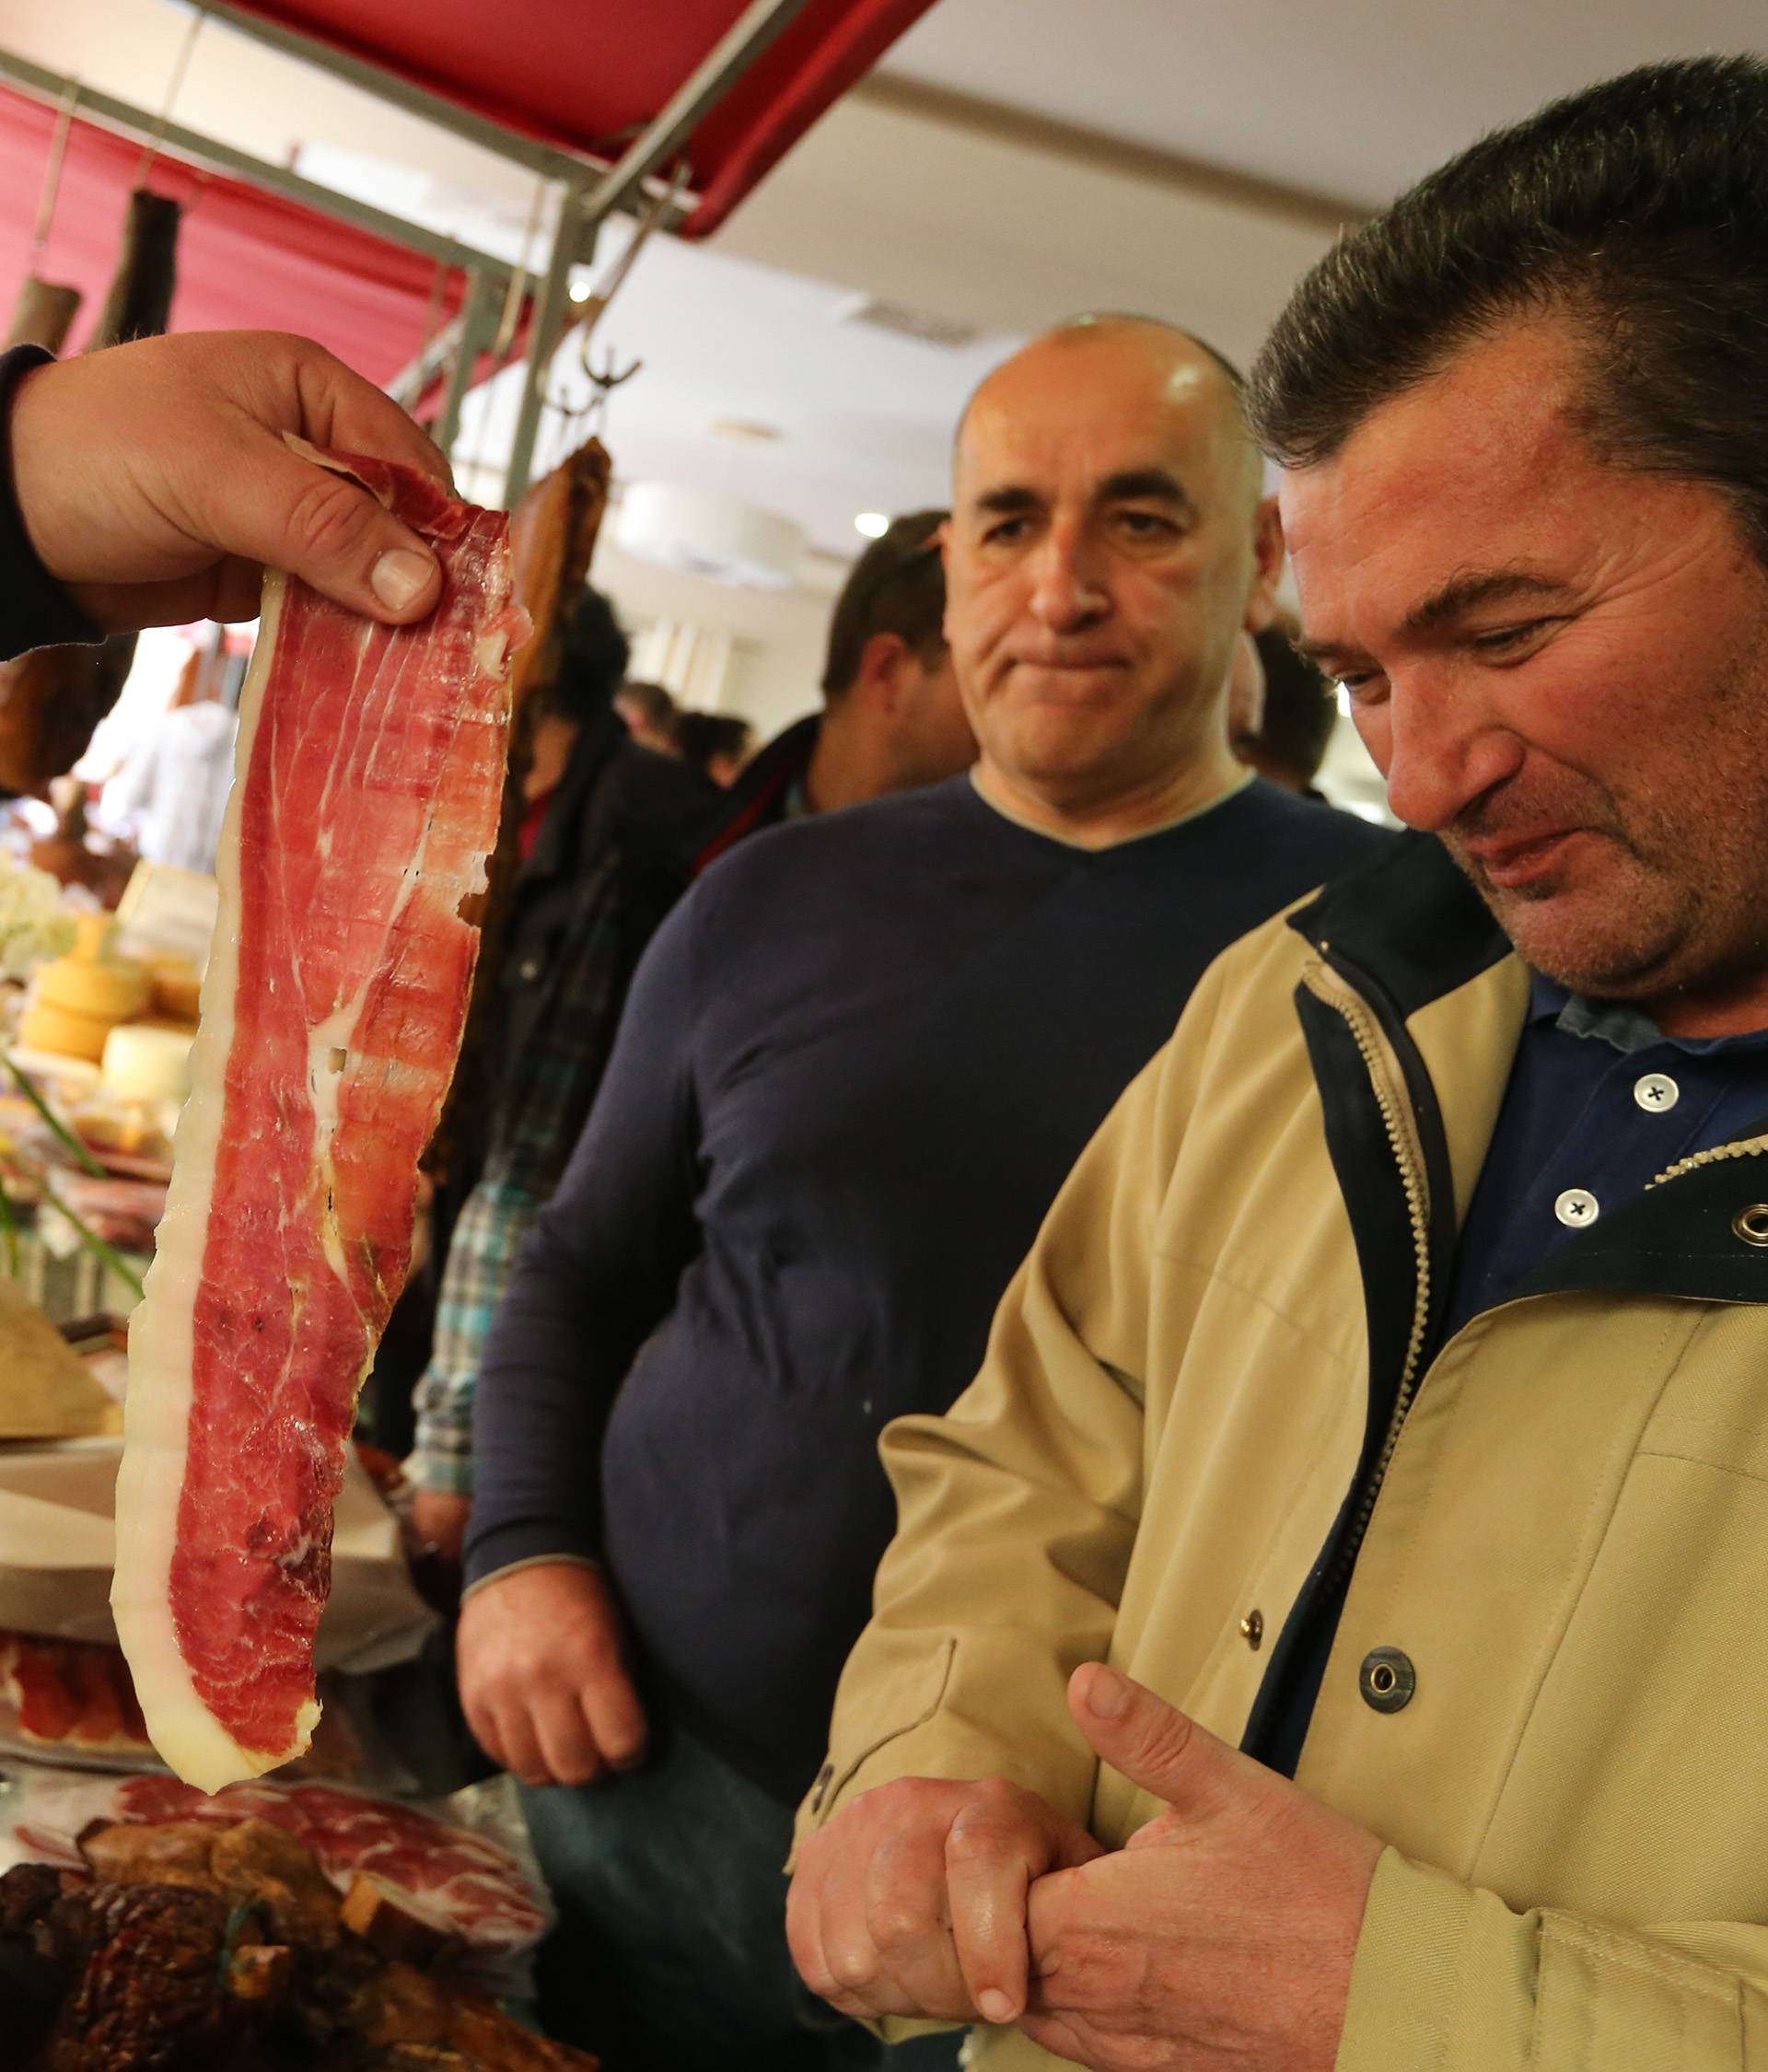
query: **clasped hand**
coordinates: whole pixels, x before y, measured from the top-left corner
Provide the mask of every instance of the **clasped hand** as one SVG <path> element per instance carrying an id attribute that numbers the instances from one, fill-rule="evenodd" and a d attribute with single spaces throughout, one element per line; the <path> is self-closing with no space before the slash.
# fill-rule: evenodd
<path id="1" fill-rule="evenodd" d="M 1140 1685 L 1096 1663 L 1076 1670 L 1068 1695 L 1076 1723 L 1101 1760 L 1167 1805 L 1115 1853 L 1034 1794 L 1006 1783 L 905 1779 L 862 1795 L 804 1845 L 787 1911 L 792 1952 L 809 1985 L 860 2020 L 898 2014 L 1018 2025 L 1043 2048 L 1105 2072 L 1252 2064 L 1286 2072 L 1325 2072 L 1336 2056 L 1358 1933 L 1381 1842 L 1285 1779 L 1222 1743 Z"/>

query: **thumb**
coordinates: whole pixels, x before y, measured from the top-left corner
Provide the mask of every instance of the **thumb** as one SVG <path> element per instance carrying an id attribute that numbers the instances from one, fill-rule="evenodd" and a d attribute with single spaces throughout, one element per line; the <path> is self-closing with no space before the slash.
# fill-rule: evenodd
<path id="1" fill-rule="evenodd" d="M 418 534 L 399 520 L 355 477 L 308 461 L 277 441 L 262 474 L 238 492 L 262 500 L 259 511 L 241 515 L 238 532 L 258 534 L 266 543 L 257 558 L 289 570 L 316 589 L 355 612 L 387 623 L 407 623 L 425 616 L 439 600 L 442 571 L 433 551 Z"/>
<path id="2" fill-rule="evenodd" d="M 1071 1712 L 1087 1740 L 1100 1759 L 1141 1788 L 1183 1813 L 1206 1813 L 1232 1791 L 1237 1773 L 1248 1760 L 1142 1685 L 1099 1662 L 1077 1668 L 1067 1687 Z"/>

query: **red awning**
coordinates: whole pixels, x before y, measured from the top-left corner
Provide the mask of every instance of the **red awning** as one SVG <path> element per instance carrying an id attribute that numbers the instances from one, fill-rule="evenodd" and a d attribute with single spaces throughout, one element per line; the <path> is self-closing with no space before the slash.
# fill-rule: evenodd
<path id="1" fill-rule="evenodd" d="M 150 188 L 183 204 L 171 330 L 285 330 L 315 338 L 372 381 L 388 381 L 420 351 L 428 327 L 437 320 L 433 296 L 445 316 L 460 307 L 460 274 L 440 282 L 432 260 L 278 197 L 158 154 L 146 179 Z M 141 145 L 75 120 L 48 240 L 34 272 L 86 292 L 67 351 L 85 343 L 114 270 L 124 211 L 144 159 Z M 31 267 L 31 227 L 56 126 L 56 111 L 0 87 L 0 190 L 9 200 L 0 217 L 0 317 L 5 317 Z"/>
<path id="2" fill-rule="evenodd" d="M 152 164 L 147 184 L 182 204 L 172 329 L 279 328 L 311 335 L 371 380 L 385 384 L 417 355 L 436 317 L 431 304 L 439 288 L 435 262 L 343 223 L 233 180 L 214 176 L 162 154 Z M 142 146 L 78 120 L 72 124 L 51 233 L 34 270 L 43 278 L 81 287 L 86 299 L 66 349 L 77 350 L 91 329 L 115 266 L 126 203 L 144 157 Z M 30 233 L 57 120 L 56 110 L 0 87 L 0 191 L 9 201 L 0 215 L 0 318 L 7 313 L 31 265 Z M 458 307 L 462 285 L 458 274 L 439 284 L 443 314 Z"/>
<path id="3" fill-rule="evenodd" d="M 512 130 L 609 162 L 656 115 L 746 9 L 743 0 L 500 0 L 494 10 L 477 0 L 237 0 L 242 8 L 364 59 Z M 687 142 L 691 188 L 699 197 L 682 234 L 698 239 L 712 231 L 830 104 L 864 75 L 934 0 L 815 0 L 702 120 Z"/>

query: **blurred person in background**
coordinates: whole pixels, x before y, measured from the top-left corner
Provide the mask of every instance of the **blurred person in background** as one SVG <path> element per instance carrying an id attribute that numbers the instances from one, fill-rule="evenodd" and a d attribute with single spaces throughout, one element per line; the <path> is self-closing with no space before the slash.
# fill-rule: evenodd
<path id="1" fill-rule="evenodd" d="M 516 1773 L 563 1923 L 547 2017 L 620 2065 L 672 2072 L 717 2055 L 779 2068 L 878 2065 L 881 2046 L 811 2002 L 790 1971 L 783 1921 L 791 1806 L 816 1773 L 840 1662 L 863 1624 L 893 1514 L 876 1441 L 894 1415 L 948 1405 L 981 1360 L 992 1311 L 1067 1170 L 1117 1095 L 1167 1036 L 1203 966 L 1233 936 L 1389 839 L 1253 778 L 1228 751 L 1226 689 L 1236 637 L 1267 619 L 1283 550 L 1228 367 L 1181 331 L 1115 319 L 1065 326 L 990 376 L 964 416 L 945 547 L 951 664 L 981 753 L 972 774 L 775 829 L 707 871 L 657 938 L 639 975 L 604 1086 L 562 1187 L 522 1250 L 483 1371 L 474 1440 L 478 1490 L 458 1653 L 466 1713 L 485 1749 Z M 880 654 L 872 710 L 834 695 L 796 780 L 808 805 L 892 753 L 888 691 L 924 705 L 938 684 L 906 649 Z M 872 549 L 838 611 L 832 655 L 854 651 L 880 606 L 862 581 Z M 953 2063 L 949 2038 L 912 2049 L 920 2063 Z M 905 565 L 933 565 L 934 515 Z"/>
<path id="2" fill-rule="evenodd" d="M 679 753 L 677 729 L 680 713 L 672 694 L 662 685 L 642 681 L 624 681 L 613 699 L 614 708 L 637 741 L 663 754 Z"/>
<path id="3" fill-rule="evenodd" d="M 683 759 L 708 777 L 722 790 L 727 790 L 738 779 L 752 748 L 752 729 L 749 722 L 735 716 L 690 711 L 681 713 L 677 728 L 679 750 Z"/>
<path id="4" fill-rule="evenodd" d="M 937 781 L 967 767 L 975 756 L 975 741 L 956 689 L 943 626 L 947 588 L 937 537 L 946 513 L 931 510 L 899 517 L 858 558 L 843 587 L 832 616 L 822 681 L 823 709 L 792 724 L 748 762 L 694 862 L 699 872 L 746 835 L 762 828 Z"/>
<path id="5" fill-rule="evenodd" d="M 1337 687 L 1294 645 L 1297 630 L 1281 617 L 1256 636 L 1256 649 L 1263 681 L 1263 693 L 1256 722 L 1233 733 L 1233 747 L 1239 760 L 1271 780 L 1303 797 L 1324 799 L 1315 782 L 1329 748 L 1339 715 Z"/>

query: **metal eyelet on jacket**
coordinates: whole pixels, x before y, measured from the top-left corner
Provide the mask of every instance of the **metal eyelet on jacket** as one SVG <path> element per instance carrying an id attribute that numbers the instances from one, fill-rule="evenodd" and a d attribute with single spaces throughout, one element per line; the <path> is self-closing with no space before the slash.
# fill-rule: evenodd
<path id="1" fill-rule="evenodd" d="M 1252 1651 L 1258 1651 L 1262 1645 L 1264 1629 L 1264 1624 L 1262 1612 L 1255 1608 L 1247 1613 L 1239 1624 L 1239 1631 Z"/>
<path id="2" fill-rule="evenodd" d="M 1757 1247 L 1768 1247 L 1768 1204 L 1755 1204 L 1741 1209 L 1734 1218 L 1732 1226 L 1735 1235 L 1746 1243 Z"/>
<path id="3" fill-rule="evenodd" d="M 1386 1714 L 1398 1712 L 1409 1704 L 1416 1690 L 1416 1674 L 1409 1656 L 1392 1647 L 1377 1647 L 1367 1654 L 1359 1669 L 1359 1689 L 1366 1703 L 1374 1710 Z"/>

